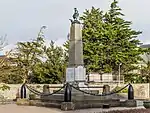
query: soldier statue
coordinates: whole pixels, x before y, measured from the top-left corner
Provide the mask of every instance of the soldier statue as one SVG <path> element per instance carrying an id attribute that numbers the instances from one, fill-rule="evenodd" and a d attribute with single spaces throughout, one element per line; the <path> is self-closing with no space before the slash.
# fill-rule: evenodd
<path id="1" fill-rule="evenodd" d="M 73 17 L 74 20 L 70 19 L 71 23 L 80 23 L 78 19 L 79 15 L 79 13 L 77 9 L 78 8 L 74 8 L 74 12 Z"/>

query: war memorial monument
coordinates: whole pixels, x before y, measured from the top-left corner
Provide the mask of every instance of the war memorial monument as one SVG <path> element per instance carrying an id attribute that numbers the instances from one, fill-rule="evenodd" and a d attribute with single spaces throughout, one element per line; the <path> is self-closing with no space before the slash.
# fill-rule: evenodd
<path id="1" fill-rule="evenodd" d="M 30 105 L 46 106 L 57 107 L 62 109 L 63 110 L 70 110 L 86 108 L 107 108 L 111 107 L 130 106 L 136 106 L 136 102 L 134 99 L 134 93 L 133 88 L 131 84 L 128 84 L 124 87 L 119 90 L 111 92 L 108 85 L 99 86 L 98 88 L 102 88 L 102 92 L 99 92 L 99 90 L 94 90 L 95 87 L 93 87 L 89 86 L 86 82 L 86 70 L 84 66 L 83 57 L 83 52 L 82 31 L 82 25 L 80 21 L 78 20 L 79 14 L 77 9 L 75 8 L 74 10 L 73 19 L 70 19 L 71 23 L 70 31 L 69 48 L 69 61 L 68 66 L 66 70 L 66 81 L 64 85 L 58 90 L 52 92 L 54 93 L 50 93 L 49 89 L 49 85 L 44 85 L 42 93 L 32 88 L 26 84 L 26 83 L 22 85 L 21 90 L 21 99 L 26 98 L 27 98 L 26 93 L 26 89 L 39 96 L 40 99 L 30 99 Z M 122 90 L 128 87 L 128 97 L 126 98 L 122 97 L 117 93 Z M 124 99 L 124 101 L 120 101 L 120 99 Z"/>

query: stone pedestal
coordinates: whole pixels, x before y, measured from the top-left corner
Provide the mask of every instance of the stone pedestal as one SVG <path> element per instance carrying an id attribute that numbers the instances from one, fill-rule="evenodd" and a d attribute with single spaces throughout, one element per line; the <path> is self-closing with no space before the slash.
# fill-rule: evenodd
<path id="1" fill-rule="evenodd" d="M 49 86 L 50 85 L 44 85 L 43 87 L 43 91 L 44 95 L 45 93 L 49 94 L 50 93 Z"/>
<path id="2" fill-rule="evenodd" d="M 28 99 L 24 99 L 18 98 L 16 104 L 19 105 L 29 105 L 29 100 Z"/>
<path id="3" fill-rule="evenodd" d="M 83 60 L 83 52 L 82 35 L 82 31 L 81 24 L 79 23 L 73 22 L 72 24 L 71 22 L 70 33 L 70 38 L 69 42 L 70 40 L 69 51 L 69 61 L 68 68 L 66 70 L 66 82 L 69 82 L 73 84 L 76 83 L 80 86 L 78 87 L 85 87 L 84 83 L 86 80 L 86 70 L 83 65 L 84 65 Z"/>
<path id="4" fill-rule="evenodd" d="M 103 88 L 104 86 L 103 90 L 103 94 L 106 94 L 110 92 L 110 86 L 108 85 L 104 85 Z"/>
<path id="5" fill-rule="evenodd" d="M 72 23 L 70 29 L 70 39 L 69 54 L 69 64 L 68 66 L 70 67 L 83 66 L 83 51 L 82 36 L 82 31 L 81 24 L 77 23 Z"/>
<path id="6" fill-rule="evenodd" d="M 75 108 L 75 104 L 72 102 L 62 102 L 61 105 L 61 110 L 66 111 L 70 110 L 74 110 Z"/>
<path id="7" fill-rule="evenodd" d="M 125 107 L 137 107 L 137 103 L 136 100 L 126 100 L 125 103 Z"/>

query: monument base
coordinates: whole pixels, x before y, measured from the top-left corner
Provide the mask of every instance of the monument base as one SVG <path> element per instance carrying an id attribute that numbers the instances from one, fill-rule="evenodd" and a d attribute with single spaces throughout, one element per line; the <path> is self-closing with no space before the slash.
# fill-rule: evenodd
<path id="1" fill-rule="evenodd" d="M 138 105 L 137 104 L 137 100 L 133 100 L 135 99 L 131 100 L 126 100 L 124 104 L 125 104 L 125 107 L 137 107 Z"/>
<path id="2" fill-rule="evenodd" d="M 61 105 L 61 110 L 66 111 L 70 110 L 74 110 L 75 108 L 75 104 L 72 102 L 62 102 Z"/>

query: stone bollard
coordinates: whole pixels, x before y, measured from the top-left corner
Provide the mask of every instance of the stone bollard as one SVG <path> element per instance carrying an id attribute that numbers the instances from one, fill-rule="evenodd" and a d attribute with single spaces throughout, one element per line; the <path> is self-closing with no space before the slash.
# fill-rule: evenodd
<path id="1" fill-rule="evenodd" d="M 49 94 L 50 92 L 49 85 L 44 85 L 43 88 L 43 93 L 45 94 Z"/>
<path id="2" fill-rule="evenodd" d="M 67 83 L 65 88 L 64 97 L 64 102 L 71 102 L 71 87 L 69 83 Z"/>
<path id="3" fill-rule="evenodd" d="M 16 98 L 19 98 L 20 96 L 19 91 L 20 91 L 18 87 L 16 94 Z"/>
<path id="4" fill-rule="evenodd" d="M 49 85 L 44 85 L 43 88 L 43 94 L 49 94 L 50 92 Z M 40 98 L 42 102 L 43 102 L 47 101 L 48 97 L 43 95 L 41 95 Z"/>
<path id="5" fill-rule="evenodd" d="M 21 92 L 20 90 L 21 95 L 21 99 L 26 98 L 27 97 L 25 84 L 24 83 L 21 87 Z"/>
<path id="6" fill-rule="evenodd" d="M 71 87 L 69 83 L 67 83 L 64 90 L 65 90 L 64 95 L 64 102 L 61 103 L 61 110 L 67 111 L 68 110 L 74 110 L 75 109 L 75 105 L 72 101 L 71 103 Z"/>
<path id="7" fill-rule="evenodd" d="M 110 92 L 110 86 L 108 85 L 104 85 L 103 88 L 103 94 L 106 94 Z"/>
<path id="8" fill-rule="evenodd" d="M 132 85 L 130 84 L 128 88 L 128 100 L 133 100 L 134 98 L 134 90 Z"/>

